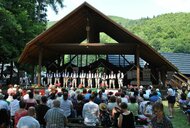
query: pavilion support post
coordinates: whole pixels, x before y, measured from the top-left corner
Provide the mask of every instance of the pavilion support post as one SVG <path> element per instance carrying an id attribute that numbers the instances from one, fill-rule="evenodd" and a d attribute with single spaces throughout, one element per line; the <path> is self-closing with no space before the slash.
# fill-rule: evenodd
<path id="1" fill-rule="evenodd" d="M 95 43 L 100 42 L 100 37 L 99 32 L 94 24 L 93 17 L 91 15 L 87 14 L 87 20 L 86 18 L 87 23 L 86 26 L 87 38 L 87 42 L 90 43 Z"/>
<path id="2" fill-rule="evenodd" d="M 140 51 L 139 46 L 137 46 L 136 51 L 135 59 L 136 67 L 137 68 L 136 72 L 137 78 L 136 76 L 137 80 L 137 86 L 139 89 L 140 83 L 140 61 L 139 63 L 140 59 L 139 60 L 140 56 Z"/>
<path id="3" fill-rule="evenodd" d="M 38 60 L 39 58 L 38 63 L 39 66 L 38 71 L 38 86 L 42 85 L 41 84 L 41 75 L 42 61 L 42 51 L 44 50 L 40 49 L 39 51 L 39 55 Z"/>

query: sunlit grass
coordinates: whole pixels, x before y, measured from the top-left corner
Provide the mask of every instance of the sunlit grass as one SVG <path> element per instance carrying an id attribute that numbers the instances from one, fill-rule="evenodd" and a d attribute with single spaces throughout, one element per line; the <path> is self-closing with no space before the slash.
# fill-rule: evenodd
<path id="1" fill-rule="evenodd" d="M 174 128 L 190 128 L 190 125 L 188 125 L 187 118 L 187 117 L 182 111 L 179 107 L 179 105 L 178 107 L 176 102 L 175 106 L 174 110 L 175 108 L 174 118 L 172 119 L 171 120 Z M 165 108 L 164 107 L 166 115 L 168 115 L 168 106 L 167 101 L 163 101 L 164 106 Z"/>

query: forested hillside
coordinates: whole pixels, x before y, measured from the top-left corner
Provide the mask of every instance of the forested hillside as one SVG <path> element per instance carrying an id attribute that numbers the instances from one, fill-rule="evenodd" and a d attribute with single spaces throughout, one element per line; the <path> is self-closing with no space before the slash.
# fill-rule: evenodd
<path id="1" fill-rule="evenodd" d="M 165 14 L 157 16 L 153 18 L 144 18 L 137 20 L 133 20 L 127 19 L 120 17 L 115 16 L 111 16 L 109 17 L 127 29 L 131 32 L 138 36 L 148 43 L 158 51 L 161 52 L 175 52 L 190 53 L 190 13 L 172 13 L 168 14 Z M 102 35 L 103 42 L 106 42 L 110 41 L 110 37 L 105 37 L 105 35 Z M 51 21 L 51 23 L 49 25 L 53 23 Z"/>

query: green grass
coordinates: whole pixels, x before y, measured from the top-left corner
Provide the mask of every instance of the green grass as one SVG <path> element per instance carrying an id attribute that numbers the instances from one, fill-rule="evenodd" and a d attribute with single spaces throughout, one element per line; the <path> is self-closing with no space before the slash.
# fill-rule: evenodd
<path id="1" fill-rule="evenodd" d="M 179 107 L 179 105 L 178 107 L 176 102 L 174 109 L 175 109 L 174 116 L 173 120 L 172 118 L 171 120 L 174 128 L 190 128 L 190 125 L 188 125 L 187 118 L 187 117 L 182 111 Z M 165 108 L 164 107 L 166 115 L 168 115 L 168 106 L 167 101 L 163 101 L 164 106 Z"/>

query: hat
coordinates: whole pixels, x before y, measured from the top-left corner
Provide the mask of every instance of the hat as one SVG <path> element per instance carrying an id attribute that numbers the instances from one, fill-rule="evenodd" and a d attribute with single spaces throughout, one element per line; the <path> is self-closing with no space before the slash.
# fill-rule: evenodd
<path id="1" fill-rule="evenodd" d="M 157 87 L 156 91 L 158 92 L 159 90 Z"/>
<path id="2" fill-rule="evenodd" d="M 102 111 L 106 111 L 107 107 L 108 106 L 104 103 L 100 103 L 102 104 L 99 104 L 99 109 Z"/>

